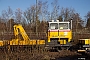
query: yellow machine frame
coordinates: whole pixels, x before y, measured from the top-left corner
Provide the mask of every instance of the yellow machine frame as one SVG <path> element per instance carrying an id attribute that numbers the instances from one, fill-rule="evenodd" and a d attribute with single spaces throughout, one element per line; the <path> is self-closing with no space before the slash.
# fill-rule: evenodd
<path id="1" fill-rule="evenodd" d="M 45 40 L 30 40 L 30 38 L 29 38 L 21 24 L 17 24 L 19 25 L 14 25 L 14 31 L 15 39 L 9 40 L 8 40 L 4 41 L 6 40 L 2 41 L 1 39 L 0 44 L 0 46 L 10 45 L 10 46 L 14 45 L 12 46 L 19 45 L 41 45 L 45 44 Z M 19 37 L 19 34 L 21 34 L 23 38 L 23 39 L 22 41 Z"/>
<path id="2" fill-rule="evenodd" d="M 81 49 L 78 49 L 78 52 L 85 52 L 90 51 L 90 39 L 79 39 L 79 48 Z"/>
<path id="3" fill-rule="evenodd" d="M 48 43 L 52 42 L 52 39 L 53 41 L 57 40 L 57 43 L 58 45 L 67 45 L 67 43 L 70 43 L 72 41 L 72 20 L 71 23 L 70 22 L 59 22 L 59 21 L 51 21 L 51 22 L 49 22 L 49 29 L 48 29 Z M 68 24 L 68 27 L 67 27 L 68 29 L 63 29 L 63 27 L 59 27 L 59 24 L 62 24 L 65 23 L 65 24 Z M 58 27 L 57 27 L 57 29 L 50 29 L 50 24 L 57 24 Z M 71 25 L 70 25 L 71 24 Z"/>

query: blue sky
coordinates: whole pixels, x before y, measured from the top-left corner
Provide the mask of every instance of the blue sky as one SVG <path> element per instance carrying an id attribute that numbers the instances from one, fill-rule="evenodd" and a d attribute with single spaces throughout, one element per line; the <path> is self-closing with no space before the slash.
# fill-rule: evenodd
<path id="1" fill-rule="evenodd" d="M 67 8 L 66 7 L 70 8 L 74 8 L 76 12 L 80 14 L 81 18 L 84 19 L 84 16 L 88 13 L 86 12 L 90 11 L 90 0 L 58 0 L 58 3 L 60 6 L 61 7 Z M 18 8 L 19 8 L 23 11 L 25 11 L 27 8 L 36 3 L 36 0 L 0 0 L 0 16 L 2 11 L 3 10 L 7 10 L 8 6 L 10 6 L 13 10 L 14 11 Z M 49 10 L 51 10 L 52 6 L 51 8 L 51 2 L 54 0 L 41 0 L 44 1 L 48 1 L 49 6 Z"/>

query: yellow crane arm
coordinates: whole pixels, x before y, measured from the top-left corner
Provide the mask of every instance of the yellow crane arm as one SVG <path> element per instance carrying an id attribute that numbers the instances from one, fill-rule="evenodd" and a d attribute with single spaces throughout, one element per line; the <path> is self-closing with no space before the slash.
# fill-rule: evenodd
<path id="1" fill-rule="evenodd" d="M 23 27 L 21 26 L 23 25 L 17 24 L 19 25 L 14 25 L 14 33 L 16 37 L 17 35 L 18 37 L 19 31 L 22 36 L 24 40 L 30 40 L 30 39 L 26 33 Z"/>

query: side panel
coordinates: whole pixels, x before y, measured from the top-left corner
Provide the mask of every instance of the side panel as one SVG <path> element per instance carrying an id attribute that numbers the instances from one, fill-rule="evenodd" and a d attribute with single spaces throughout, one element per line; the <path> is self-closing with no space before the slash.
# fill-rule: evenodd
<path id="1" fill-rule="evenodd" d="M 59 33 L 59 37 L 62 38 L 67 38 L 69 43 L 72 39 L 72 31 L 60 31 Z"/>
<path id="2" fill-rule="evenodd" d="M 72 40 L 72 31 L 68 30 L 69 31 L 62 31 L 64 30 L 60 31 L 56 30 L 58 31 L 48 31 L 48 42 L 52 41 L 49 39 L 52 38 L 58 38 L 60 40 L 58 41 L 62 43 L 61 44 L 63 43 L 61 42 L 65 42 L 65 43 L 62 44 L 65 44 L 66 42 L 66 41 L 63 41 L 66 39 L 68 39 L 67 42 L 71 42 L 70 41 Z M 62 41 L 60 41 L 62 39 L 64 40 Z"/>
<path id="3" fill-rule="evenodd" d="M 59 34 L 58 30 L 53 30 L 55 31 L 48 31 L 48 42 L 52 41 L 49 39 L 51 38 L 59 38 Z"/>

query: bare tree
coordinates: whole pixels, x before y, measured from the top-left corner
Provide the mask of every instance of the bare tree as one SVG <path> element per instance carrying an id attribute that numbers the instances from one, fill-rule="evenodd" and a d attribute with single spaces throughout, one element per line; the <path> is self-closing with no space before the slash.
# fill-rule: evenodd
<path id="1" fill-rule="evenodd" d="M 90 12 L 89 10 L 86 16 L 85 16 L 87 19 L 90 18 Z"/>
<path id="2" fill-rule="evenodd" d="M 8 27 L 8 31 L 11 32 L 13 32 L 14 20 L 15 19 L 9 19 L 9 21 L 7 23 Z"/>
<path id="3" fill-rule="evenodd" d="M 43 18 L 40 20 L 48 20 L 49 19 L 48 15 L 49 16 L 48 6 L 48 2 L 46 0 L 45 2 L 39 1 L 38 3 L 41 7 L 40 6 L 41 9 L 39 14 L 39 18 Z"/>
<path id="4" fill-rule="evenodd" d="M 9 19 L 13 18 L 13 11 L 10 7 L 9 5 L 7 12 L 7 16 Z"/>
<path id="5" fill-rule="evenodd" d="M 10 7 L 10 5 L 7 10 L 3 10 L 2 13 L 2 18 L 6 20 L 4 21 L 7 21 L 11 18 L 13 17 L 13 11 Z"/>
<path id="6" fill-rule="evenodd" d="M 82 30 L 83 27 L 83 22 L 85 22 L 81 19 L 80 15 L 81 14 L 75 13 L 73 17 L 73 31 L 75 32 L 79 32 L 81 28 Z"/>
<path id="7" fill-rule="evenodd" d="M 61 11 L 59 11 L 60 7 L 58 4 L 58 0 L 54 0 L 51 4 L 52 4 L 53 9 L 51 13 L 51 17 L 53 18 L 50 18 L 56 20 L 58 18 L 59 14 L 57 14 Z"/>
<path id="8" fill-rule="evenodd" d="M 75 10 L 71 8 L 63 8 L 62 6 L 60 13 L 60 15 L 63 19 L 63 21 L 68 21 L 69 20 L 74 16 Z"/>
<path id="9" fill-rule="evenodd" d="M 4 21 L 5 23 L 7 20 L 7 14 L 6 10 L 3 10 L 2 12 L 2 16 L 1 17 Z"/>
<path id="10" fill-rule="evenodd" d="M 9 30 L 7 29 L 11 29 L 7 27 L 12 26 L 7 24 L 9 23 L 7 23 L 9 19 L 13 18 L 13 11 L 10 7 L 10 5 L 7 10 L 3 10 L 2 13 L 2 17 L 1 17 L 4 23 L 5 21 L 6 25 L 7 32 Z"/>
<path id="11" fill-rule="evenodd" d="M 28 8 L 27 9 L 24 13 L 24 16 L 28 23 L 31 23 L 35 22 L 35 14 L 36 16 L 35 12 L 36 12 L 35 8 L 36 10 L 35 5 L 34 5 Z"/>
<path id="12" fill-rule="evenodd" d="M 22 21 L 22 12 L 20 8 L 18 8 L 17 10 L 16 8 L 15 15 L 16 21 L 17 23 L 21 23 Z"/>
<path id="13" fill-rule="evenodd" d="M 85 16 L 87 21 L 86 26 L 90 32 L 90 11 L 89 11 L 86 16 Z"/>
<path id="14" fill-rule="evenodd" d="M 48 15 L 48 8 L 47 1 L 43 2 L 39 0 L 38 2 L 37 0 L 37 5 L 33 5 L 28 8 L 27 9 L 24 13 L 24 16 L 26 20 L 28 23 L 29 25 L 30 23 L 30 28 L 33 29 L 33 28 L 36 29 L 35 27 L 37 26 L 37 30 L 38 32 L 38 28 L 41 20 L 45 20 L 49 18 L 47 17 Z M 36 8 L 36 6 L 37 6 L 37 7 Z M 40 21 L 39 22 L 39 20 L 40 20 Z M 36 23 L 36 21 L 37 21 L 37 22 Z M 35 30 L 34 29 L 34 31 L 35 31 Z"/>
<path id="15" fill-rule="evenodd" d="M 31 29 L 31 30 L 35 31 L 35 25 L 36 21 L 35 23 L 36 15 L 36 9 L 35 5 L 33 5 L 28 8 L 27 9 L 23 14 L 27 23 L 29 26 L 27 29 Z"/>

